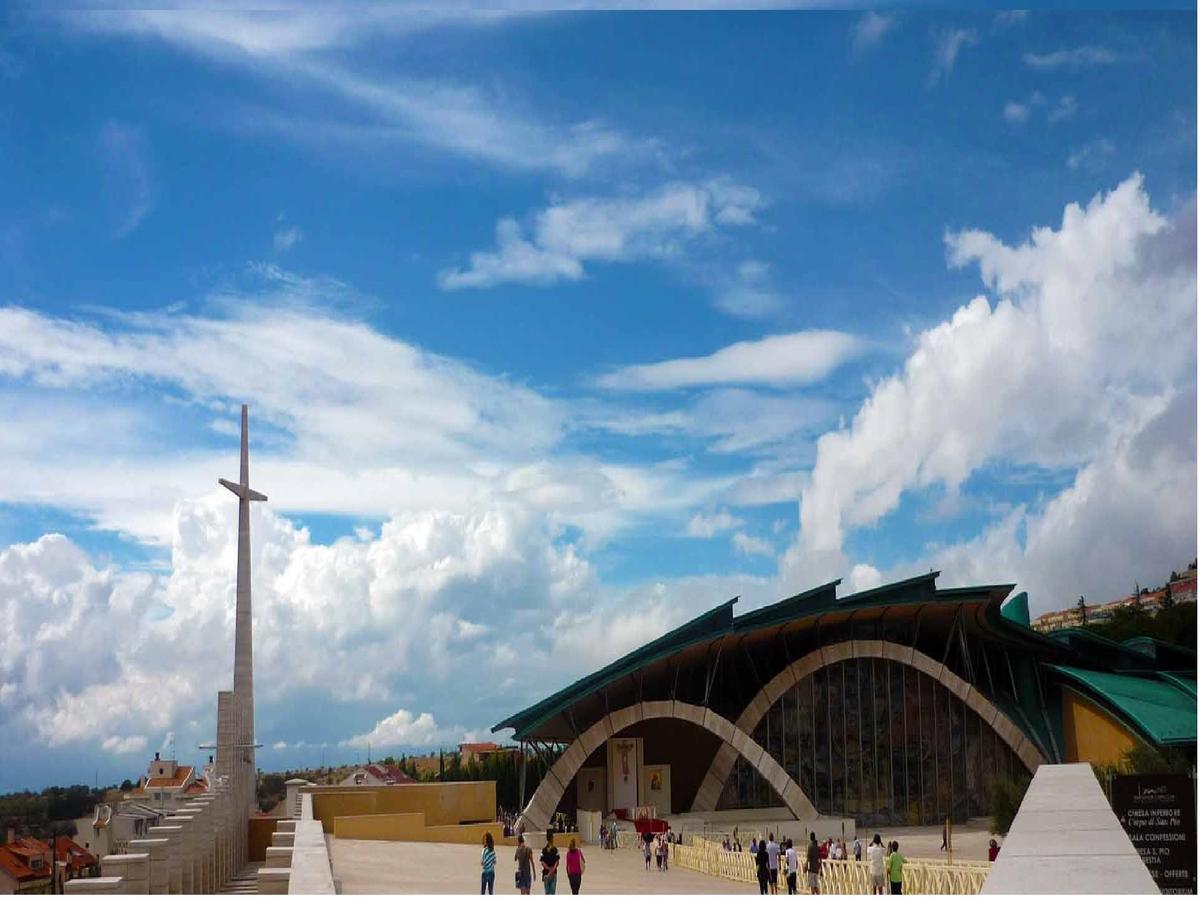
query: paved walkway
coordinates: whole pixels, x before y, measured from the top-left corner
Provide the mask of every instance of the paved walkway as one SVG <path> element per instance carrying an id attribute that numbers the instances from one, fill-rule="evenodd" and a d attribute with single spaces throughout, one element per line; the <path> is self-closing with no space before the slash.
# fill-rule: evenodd
<path id="1" fill-rule="evenodd" d="M 341 892 L 347 894 L 381 893 L 472 894 L 479 892 L 479 847 L 461 844 L 364 841 L 338 839 L 331 841 L 334 878 L 341 881 Z M 742 884 L 682 869 L 673 869 L 666 873 L 645 870 L 641 854 L 633 850 L 604 851 L 590 847 L 585 849 L 587 863 L 581 894 L 757 894 L 759 889 L 754 885 Z M 498 851 L 496 893 L 514 895 L 512 848 L 500 847 Z M 570 887 L 565 874 L 560 875 L 557 893 L 570 896 Z M 542 895 L 541 885 L 535 884 L 534 894 Z"/>

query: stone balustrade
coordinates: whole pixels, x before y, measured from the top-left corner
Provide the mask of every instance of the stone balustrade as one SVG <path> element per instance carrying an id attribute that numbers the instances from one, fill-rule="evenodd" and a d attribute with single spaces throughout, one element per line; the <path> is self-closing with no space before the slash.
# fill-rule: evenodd
<path id="1" fill-rule="evenodd" d="M 101 868 L 107 877 L 120 877 L 122 881 L 122 893 L 135 894 L 149 894 L 150 854 L 145 852 L 133 852 L 124 854 L 104 855 L 101 860 Z"/>
<path id="2" fill-rule="evenodd" d="M 269 866 L 278 868 L 283 867 L 290 867 L 293 853 L 293 847 L 267 847 L 265 853 L 265 864 Z"/>
<path id="3" fill-rule="evenodd" d="M 257 887 L 259 894 L 289 894 L 289 884 L 291 873 L 291 867 L 273 867 L 263 866 L 258 870 Z"/>
<path id="4" fill-rule="evenodd" d="M 148 880 L 149 894 L 169 894 L 169 884 L 168 873 L 169 869 L 168 854 L 169 839 L 163 838 L 142 838 L 130 840 L 128 844 L 130 853 L 143 853 L 147 855 Z M 107 862 L 103 862 L 102 870 L 107 872 Z"/>
<path id="5" fill-rule="evenodd" d="M 168 894 L 183 894 L 183 858 L 185 851 L 183 845 L 183 827 L 179 825 L 161 825 L 148 827 L 147 832 L 150 837 L 162 838 L 168 840 Z"/>
<path id="6" fill-rule="evenodd" d="M 65 893 L 70 894 L 124 894 L 128 892 L 121 876 L 103 876 L 95 878 L 74 879 L 65 883 Z"/>

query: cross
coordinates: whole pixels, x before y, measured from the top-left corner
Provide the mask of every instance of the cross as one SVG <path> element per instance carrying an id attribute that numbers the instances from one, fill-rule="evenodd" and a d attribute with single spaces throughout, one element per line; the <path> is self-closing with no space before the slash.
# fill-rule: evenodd
<path id="1" fill-rule="evenodd" d="M 222 478 L 218 479 L 220 484 L 244 501 L 267 501 L 267 497 L 249 487 L 248 460 L 248 406 L 244 403 L 241 408 L 241 440 L 240 479 L 238 483 L 234 483 Z"/>

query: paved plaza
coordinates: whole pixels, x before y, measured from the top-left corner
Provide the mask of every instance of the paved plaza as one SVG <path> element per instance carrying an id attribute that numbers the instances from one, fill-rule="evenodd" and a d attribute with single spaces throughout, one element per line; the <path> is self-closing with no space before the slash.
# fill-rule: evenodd
<path id="1" fill-rule="evenodd" d="M 369 841 L 327 838 L 335 879 L 340 880 L 342 893 L 459 894 L 479 892 L 479 847 L 461 844 Z M 594 847 L 585 847 L 587 867 L 582 886 L 583 894 L 737 894 L 758 893 L 758 887 L 675 867 L 664 873 L 645 870 L 641 853 L 630 849 L 607 852 Z M 941 829 L 935 826 L 883 829 L 882 840 L 897 839 L 907 857 L 946 858 L 940 851 Z M 955 860 L 982 861 L 987 860 L 988 826 L 979 820 L 955 830 Z M 498 847 L 496 893 L 514 895 L 512 848 Z M 558 893 L 571 894 L 566 875 L 560 875 Z M 541 886 L 536 883 L 534 893 L 541 894 Z"/>
<path id="2" fill-rule="evenodd" d="M 341 892 L 345 894 L 391 893 L 410 894 L 473 894 L 479 891 L 480 847 L 461 844 L 393 842 L 330 839 L 334 877 L 341 882 Z M 591 847 L 585 849 L 587 863 L 581 894 L 736 894 L 758 893 L 757 887 L 677 868 L 665 873 L 645 870 L 641 854 L 634 850 L 605 851 Z M 498 847 L 496 894 L 517 895 L 513 879 L 513 848 Z M 570 896 L 570 887 L 565 874 L 560 874 L 557 893 Z M 542 895 L 541 885 L 536 882 L 533 894 Z"/>

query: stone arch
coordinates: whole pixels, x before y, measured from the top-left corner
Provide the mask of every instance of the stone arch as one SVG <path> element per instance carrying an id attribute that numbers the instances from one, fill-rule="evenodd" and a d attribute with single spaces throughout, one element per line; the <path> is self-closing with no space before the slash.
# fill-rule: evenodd
<path id="1" fill-rule="evenodd" d="M 818 669 L 842 660 L 861 658 L 876 658 L 896 661 L 927 674 L 959 698 L 988 724 L 1015 753 L 1032 774 L 1039 765 L 1047 761 L 1042 753 L 1011 720 L 974 687 L 945 666 L 919 650 L 893 642 L 877 640 L 856 640 L 836 643 L 815 650 L 786 667 L 764 686 L 735 722 L 736 729 L 751 734 L 769 708 L 788 690 Z M 737 757 L 727 745 L 721 745 L 694 800 L 693 811 L 713 811 Z"/>
<path id="2" fill-rule="evenodd" d="M 730 749 L 732 760 L 741 755 L 772 785 L 791 812 L 800 820 L 815 820 L 819 815 L 800 787 L 776 761 L 758 743 L 723 716 L 703 707 L 678 701 L 667 700 L 636 703 L 606 715 L 577 738 L 563 753 L 542 780 L 522 814 L 524 829 L 541 830 L 547 827 L 566 789 L 590 755 L 608 739 L 634 724 L 648 719 L 667 718 L 683 720 L 697 725 L 722 739 L 721 749 Z"/>

